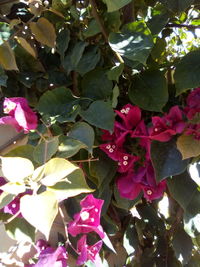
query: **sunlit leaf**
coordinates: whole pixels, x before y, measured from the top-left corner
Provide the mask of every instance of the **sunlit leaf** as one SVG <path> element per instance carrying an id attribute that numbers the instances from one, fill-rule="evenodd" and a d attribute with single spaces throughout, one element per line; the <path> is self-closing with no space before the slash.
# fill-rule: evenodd
<path id="1" fill-rule="evenodd" d="M 14 182 L 23 182 L 24 180 L 24 178 L 28 177 L 33 174 L 34 168 L 34 167 L 31 161 L 25 158 L 17 157 L 1 157 L 2 166 L 2 170 L 4 177 L 6 177 L 9 181 Z"/>
<path id="2" fill-rule="evenodd" d="M 0 46 L 0 63 L 4 69 L 9 70 L 18 70 L 18 69 L 15 58 L 13 51 L 10 46 L 8 42 L 6 41 L 1 45 Z"/>
<path id="3" fill-rule="evenodd" d="M 37 58 L 37 54 L 35 49 L 29 44 L 31 43 L 28 43 L 25 39 L 21 37 L 17 37 L 17 40 L 22 47 L 35 58 Z"/>
<path id="4" fill-rule="evenodd" d="M 20 200 L 20 209 L 23 216 L 27 221 L 37 229 L 43 233 L 48 240 L 48 237 L 54 220 L 58 212 L 58 203 L 54 193 L 52 192 L 46 191 L 38 195 L 27 195 L 23 196 Z"/>
<path id="5" fill-rule="evenodd" d="M 43 44 L 53 48 L 55 47 L 56 35 L 54 27 L 52 23 L 50 22 L 45 18 L 39 18 L 37 22 L 31 22 L 30 24 L 30 28 L 33 34 L 34 34 L 37 41 L 42 43 Z"/>
<path id="6" fill-rule="evenodd" d="M 196 157 L 200 155 L 200 141 L 195 139 L 193 135 L 181 135 L 177 140 L 177 147 L 180 152 L 181 152 L 183 159 L 191 158 L 192 157 Z"/>

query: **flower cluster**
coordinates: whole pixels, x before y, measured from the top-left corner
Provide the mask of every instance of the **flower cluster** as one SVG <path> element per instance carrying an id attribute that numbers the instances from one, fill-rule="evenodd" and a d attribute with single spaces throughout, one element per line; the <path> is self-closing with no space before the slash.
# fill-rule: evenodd
<path id="1" fill-rule="evenodd" d="M 33 130 L 37 128 L 37 117 L 36 115 L 28 105 L 28 103 L 26 99 L 21 97 L 15 97 L 11 98 L 5 98 L 3 105 L 3 110 L 5 114 L 9 115 L 1 118 L 0 119 L 0 124 L 7 124 L 12 126 L 19 132 L 23 130 L 25 134 L 26 133 L 27 133 L 31 130 Z"/>
<path id="2" fill-rule="evenodd" d="M 187 135 L 193 135 L 195 139 L 200 139 L 200 124 L 187 122 L 185 119 L 192 120 L 200 114 L 200 87 L 191 92 L 187 99 L 185 110 L 182 110 L 177 106 L 172 107 L 166 115 L 165 113 L 162 117 L 156 116 L 152 117 L 152 123 L 150 127 L 147 127 L 142 117 L 142 113 L 139 107 L 128 104 L 123 107 L 120 111 L 116 110 L 118 120 L 115 121 L 113 134 L 111 134 L 107 131 L 103 130 L 102 140 L 107 143 L 100 144 L 100 148 L 112 159 L 118 162 L 118 173 L 117 186 L 122 198 L 135 199 L 142 190 L 145 198 L 150 201 L 162 197 L 167 182 L 163 181 L 157 184 L 155 178 L 154 168 L 153 168 L 150 155 L 150 146 L 153 139 L 162 142 L 167 142 L 175 135 L 183 133 Z"/>
<path id="3" fill-rule="evenodd" d="M 35 264 L 25 264 L 25 267 L 67 267 L 67 256 L 66 249 L 62 246 L 56 247 L 58 248 L 53 248 L 44 240 L 38 240 L 36 244 L 37 251 L 38 257 L 38 262 Z"/>
<path id="4" fill-rule="evenodd" d="M 94 198 L 92 194 L 88 194 L 80 203 L 81 207 L 81 211 L 74 215 L 74 220 L 69 223 L 68 227 L 68 231 L 72 236 L 76 236 L 79 234 L 85 234 L 77 241 L 77 252 L 79 255 L 77 261 L 77 265 L 82 265 L 88 260 L 90 260 L 96 264 L 97 267 L 99 258 L 98 254 L 102 246 L 102 240 L 97 242 L 91 246 L 87 245 L 87 238 L 86 233 L 95 232 L 99 235 L 100 238 L 103 239 L 105 235 L 102 227 L 100 224 L 100 217 L 102 206 L 104 202 L 103 200 Z"/>

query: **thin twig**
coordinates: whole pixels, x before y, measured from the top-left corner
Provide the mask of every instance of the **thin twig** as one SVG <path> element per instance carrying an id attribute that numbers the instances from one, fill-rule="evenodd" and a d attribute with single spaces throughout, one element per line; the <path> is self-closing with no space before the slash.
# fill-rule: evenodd
<path id="1" fill-rule="evenodd" d="M 106 43 L 108 43 L 108 35 L 106 29 L 105 29 L 103 21 L 101 19 L 97 10 L 98 10 L 96 3 L 96 1 L 94 0 L 89 0 L 90 4 L 92 8 L 92 13 L 97 22 L 98 23 L 102 33 L 105 39 Z M 114 52 L 116 57 L 119 61 L 120 63 L 124 63 L 124 61 L 120 54 L 118 52 L 112 51 Z"/>
<path id="2" fill-rule="evenodd" d="M 164 27 L 171 28 L 181 28 L 196 29 L 200 29 L 200 25 L 194 25 L 180 24 L 173 23 L 169 23 Z"/>
<path id="3" fill-rule="evenodd" d="M 21 212 L 20 210 L 10 218 L 5 222 L 3 223 L 6 224 L 7 224 L 14 220 Z"/>
<path id="4" fill-rule="evenodd" d="M 99 158 L 93 158 L 95 159 L 90 158 L 92 159 L 82 160 L 71 160 L 70 162 L 80 163 L 85 162 L 98 161 L 99 161 Z"/>

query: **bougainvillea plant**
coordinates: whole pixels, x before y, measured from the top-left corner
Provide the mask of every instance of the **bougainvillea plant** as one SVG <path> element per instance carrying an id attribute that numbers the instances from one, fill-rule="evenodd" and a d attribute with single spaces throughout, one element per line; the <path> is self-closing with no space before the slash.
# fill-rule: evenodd
<path id="1" fill-rule="evenodd" d="M 7 253 L 2 240 L 0 246 L 0 266 L 13 267 L 71 267 L 75 266 L 100 267 L 169 267 L 173 266 L 196 267 L 200 266 L 200 105 L 200 81 L 199 0 L 44 0 L 0 0 L 0 7 L 0 162 L 0 239 L 3 230 L 15 243 Z"/>

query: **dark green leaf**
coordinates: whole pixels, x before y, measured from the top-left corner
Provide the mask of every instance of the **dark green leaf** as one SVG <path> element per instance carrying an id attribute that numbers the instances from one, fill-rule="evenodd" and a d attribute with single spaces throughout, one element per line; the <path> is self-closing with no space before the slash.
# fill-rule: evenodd
<path id="1" fill-rule="evenodd" d="M 115 117 L 113 110 L 111 106 L 108 102 L 104 102 L 104 101 L 99 100 L 93 102 L 86 111 L 82 110 L 80 113 L 80 114 L 84 120 L 86 120 L 88 123 L 93 125 L 99 128 L 104 129 L 110 131 L 112 131 L 114 126 L 114 115 Z"/>
<path id="2" fill-rule="evenodd" d="M 200 50 L 196 50 L 189 53 L 181 59 L 176 68 L 174 75 L 176 90 L 177 88 L 176 94 L 178 95 L 186 91 L 186 90 L 200 86 L 200 74 L 199 76 L 200 70 Z"/>
<path id="3" fill-rule="evenodd" d="M 103 1 L 107 4 L 108 12 L 112 12 L 118 10 L 124 6 L 130 3 L 132 0 L 105 0 Z"/>
<path id="4" fill-rule="evenodd" d="M 183 264 L 189 263 L 188 262 L 191 257 L 193 246 L 192 240 L 191 239 L 189 235 L 179 226 L 177 230 L 176 228 L 175 236 L 174 234 L 172 242 L 175 253 L 175 254 L 178 260 L 181 257 L 183 260 Z"/>
<path id="5" fill-rule="evenodd" d="M 34 160 L 39 163 L 42 164 L 43 164 L 51 158 L 56 152 L 58 148 L 59 143 L 58 141 L 58 137 L 53 137 L 46 140 L 42 140 L 41 143 L 36 146 L 33 152 Z"/>
<path id="6" fill-rule="evenodd" d="M 193 4 L 194 0 L 159 0 L 160 2 L 164 4 L 167 8 L 175 13 L 179 13 L 183 11 Z"/>
<path id="7" fill-rule="evenodd" d="M 53 122 L 57 121 L 62 123 L 65 122 L 70 121 L 74 121 L 79 111 L 78 100 L 71 94 L 70 90 L 63 87 L 62 87 L 49 91 L 45 92 L 41 97 L 37 106 L 37 109 L 42 116 L 44 117 L 47 122 Z"/>
<path id="8" fill-rule="evenodd" d="M 200 213 L 200 193 L 197 188 L 197 184 L 193 181 L 187 172 L 184 173 L 179 175 L 171 178 L 168 178 L 167 181 L 168 187 L 172 196 L 181 206 L 184 210 L 187 215 L 187 220 L 195 216 L 199 213 Z"/>
<path id="9" fill-rule="evenodd" d="M 57 36 L 56 45 L 57 43 L 57 50 L 60 55 L 61 55 L 61 58 L 63 61 L 65 52 L 67 50 L 70 39 L 70 33 L 68 29 L 66 28 L 67 29 L 62 29 Z"/>
<path id="10" fill-rule="evenodd" d="M 121 56 L 125 57 L 130 60 L 135 61 L 142 62 L 140 63 L 146 64 L 146 61 L 150 53 L 151 49 L 153 46 L 153 39 L 150 31 L 147 27 L 145 23 L 142 21 L 139 21 L 128 24 L 123 28 L 122 33 L 111 33 L 109 37 L 109 43 L 111 47 L 114 51 L 119 53 Z"/>
<path id="11" fill-rule="evenodd" d="M 156 176 L 156 180 L 159 182 L 164 179 L 170 176 L 173 176 L 182 173 L 186 168 L 189 162 L 188 160 L 182 160 L 182 156 L 178 149 L 176 148 L 176 144 L 175 140 L 171 140 L 167 142 L 165 142 L 153 141 L 151 145 L 151 158 L 155 172 Z"/>
<path id="12" fill-rule="evenodd" d="M 124 63 L 123 65 L 122 63 L 118 65 L 111 68 L 107 73 L 107 75 L 109 80 L 114 80 L 118 82 L 119 80 L 120 75 L 122 74 L 124 67 Z"/>
<path id="13" fill-rule="evenodd" d="M 137 105 L 146 110 L 153 111 L 162 111 L 163 106 L 167 103 L 168 99 L 168 91 L 166 79 L 163 73 L 159 71 L 155 70 L 151 71 L 146 71 L 140 74 L 136 75 L 134 77 L 132 85 L 129 90 L 129 97 L 133 103 Z"/>
<path id="14" fill-rule="evenodd" d="M 112 91 L 112 81 L 111 81 L 107 78 L 106 71 L 102 69 L 98 68 L 98 69 L 93 70 L 88 73 L 85 75 L 84 76 L 82 82 L 82 90 L 83 96 L 91 98 L 95 100 L 101 99 L 105 99 L 109 97 L 111 95 Z"/>
<path id="15" fill-rule="evenodd" d="M 84 122 L 79 122 L 75 124 L 74 125 L 70 131 L 68 133 L 68 137 L 72 138 L 81 142 L 85 145 L 90 153 L 92 153 L 93 146 L 94 142 L 94 131 L 92 127 L 86 123 Z"/>
<path id="16" fill-rule="evenodd" d="M 89 46 L 84 53 L 81 58 L 76 68 L 76 71 L 82 75 L 83 75 L 88 72 L 94 69 L 100 59 L 100 54 L 99 50 L 97 46 Z"/>
<path id="17" fill-rule="evenodd" d="M 155 34 L 159 34 L 161 30 L 165 27 L 169 19 L 169 13 L 162 5 L 158 5 L 153 9 L 152 14 L 152 18 L 148 21 L 147 25 L 151 31 L 153 35 Z"/>
<path id="18" fill-rule="evenodd" d="M 101 32 L 101 30 L 99 26 L 99 25 L 95 19 L 92 19 L 88 25 L 88 27 L 83 31 L 83 35 L 87 38 L 95 35 Z"/>

